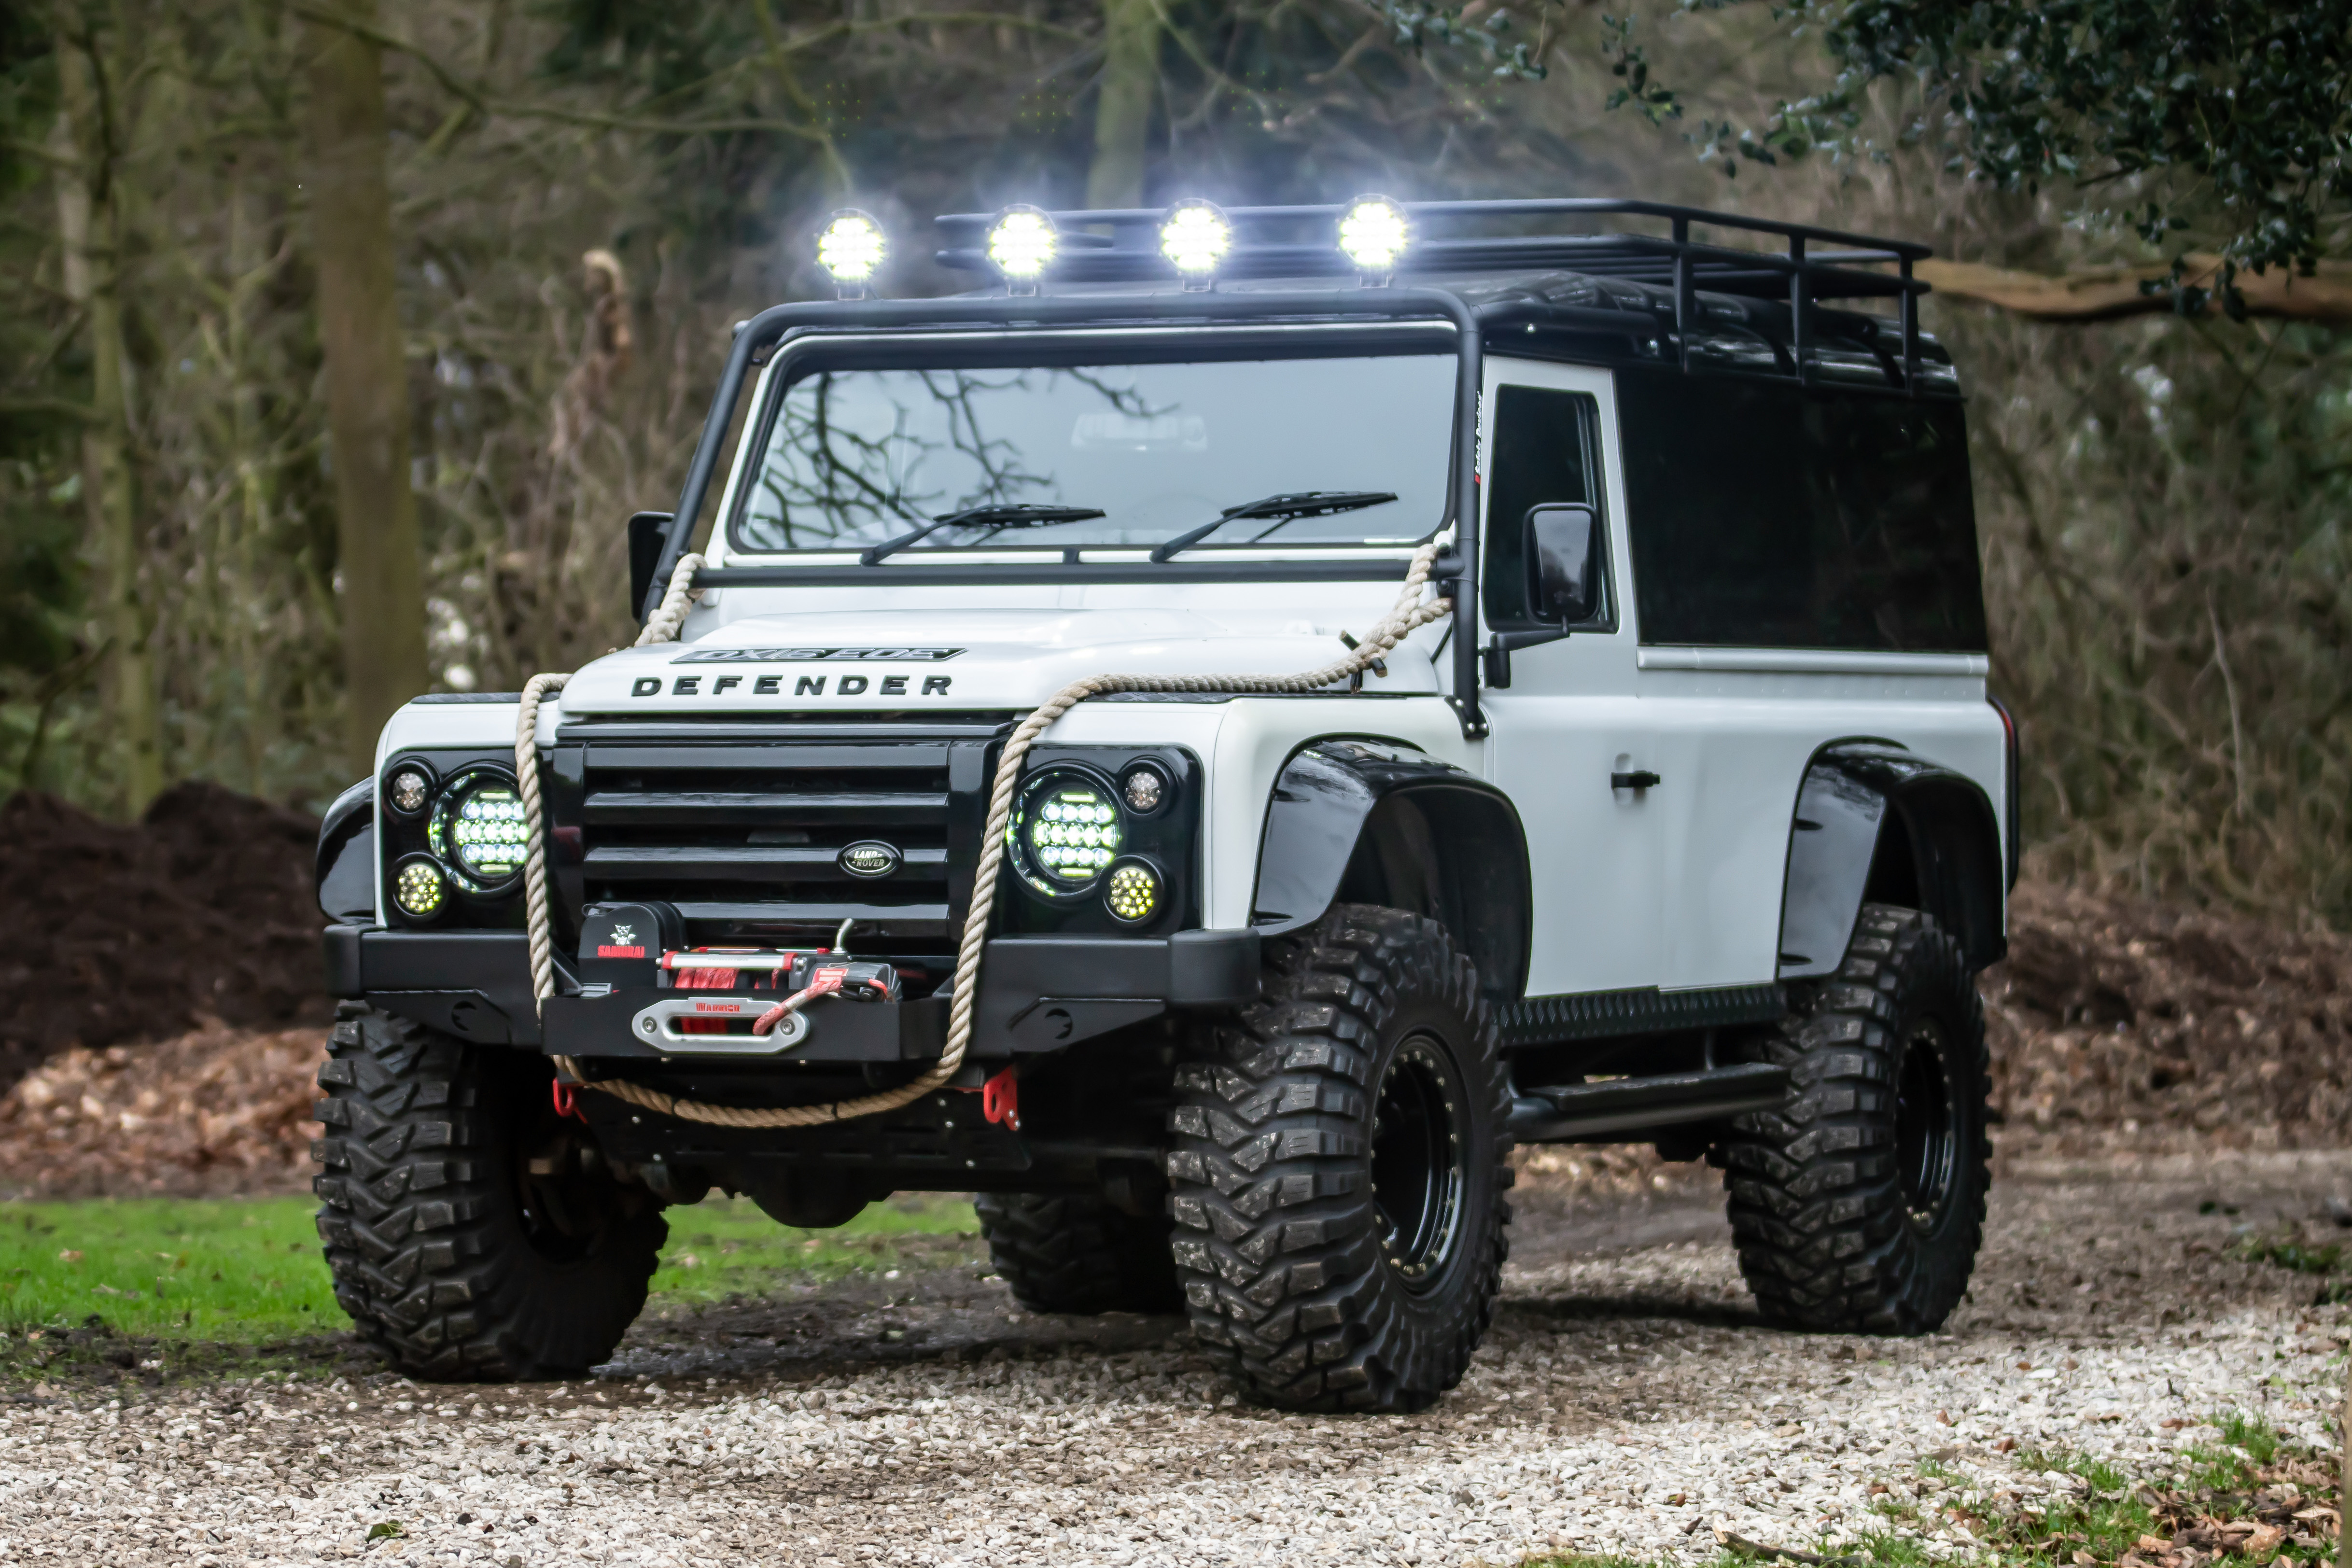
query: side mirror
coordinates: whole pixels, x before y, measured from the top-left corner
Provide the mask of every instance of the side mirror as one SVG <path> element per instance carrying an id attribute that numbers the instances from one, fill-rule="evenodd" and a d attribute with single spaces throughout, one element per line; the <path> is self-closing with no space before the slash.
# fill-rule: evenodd
<path id="1" fill-rule="evenodd" d="M 633 618 L 642 620 L 646 611 L 646 602 L 660 557 L 667 528 L 673 520 L 673 513 L 646 511 L 634 514 L 627 522 L 627 542 L 630 574 L 630 613 Z"/>
<path id="2" fill-rule="evenodd" d="M 1530 508 L 1524 519 L 1525 558 L 1527 562 L 1530 616 L 1538 620 L 1564 625 L 1590 618 L 1600 607 L 1599 565 L 1601 555 L 1598 515 L 1591 507 L 1579 504 L 1549 503 Z"/>

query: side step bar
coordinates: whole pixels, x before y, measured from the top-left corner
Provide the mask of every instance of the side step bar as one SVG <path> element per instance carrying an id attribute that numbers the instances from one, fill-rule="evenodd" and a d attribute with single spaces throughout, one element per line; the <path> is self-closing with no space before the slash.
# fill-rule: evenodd
<path id="1" fill-rule="evenodd" d="M 1607 1134 L 1723 1119 L 1741 1113 L 1777 1108 L 1784 1101 L 1790 1086 L 1787 1068 L 1767 1064 L 1749 1064 L 1709 1069 L 1533 1089 L 1517 1097 L 1507 1127 L 1511 1137 L 1523 1143 L 1592 1141 Z"/>

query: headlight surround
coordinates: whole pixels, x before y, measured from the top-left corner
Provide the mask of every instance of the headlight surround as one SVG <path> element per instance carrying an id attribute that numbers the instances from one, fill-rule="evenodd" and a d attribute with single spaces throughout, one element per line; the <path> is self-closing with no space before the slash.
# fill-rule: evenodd
<path id="1" fill-rule="evenodd" d="M 479 898 L 510 892 L 520 881 L 528 848 L 528 826 L 513 774 L 500 767 L 477 766 L 461 771 L 447 781 L 434 802 L 427 838 L 437 860 L 457 891 Z"/>
<path id="2" fill-rule="evenodd" d="M 1022 785 L 1006 827 L 1007 847 L 1018 874 L 1034 891 L 1047 899 L 1065 900 L 1091 897 L 1105 886 L 1108 873 L 1128 839 L 1128 822 L 1116 785 L 1088 770 L 1060 764 L 1043 769 Z"/>

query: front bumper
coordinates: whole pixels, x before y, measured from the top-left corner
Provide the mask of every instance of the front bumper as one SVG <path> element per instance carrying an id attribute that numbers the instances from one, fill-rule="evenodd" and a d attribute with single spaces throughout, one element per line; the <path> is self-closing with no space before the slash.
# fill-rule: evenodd
<path id="1" fill-rule="evenodd" d="M 549 997 L 542 1020 L 532 1005 L 527 940 L 521 933 L 410 931 L 338 924 L 324 933 L 329 989 L 478 1043 L 535 1047 L 551 1054 L 604 1058 L 697 1057 L 736 1061 L 893 1062 L 935 1060 L 943 1050 L 950 1003 L 943 995 L 887 1004 L 826 1000 L 806 1009 L 806 1037 L 786 1050 L 755 1053 L 719 1042 L 738 1037 L 677 1037 L 645 1023 L 661 1003 L 687 998 L 764 1007 L 779 999 L 775 991 L 698 992 L 620 987 L 604 995 L 562 994 Z M 984 1060 L 1054 1051 L 1173 1010 L 1214 1010 L 1243 1005 L 1258 996 L 1259 936 L 1254 929 L 1183 931 L 1165 939 L 1051 936 L 1010 936 L 987 942 L 969 1056 Z"/>

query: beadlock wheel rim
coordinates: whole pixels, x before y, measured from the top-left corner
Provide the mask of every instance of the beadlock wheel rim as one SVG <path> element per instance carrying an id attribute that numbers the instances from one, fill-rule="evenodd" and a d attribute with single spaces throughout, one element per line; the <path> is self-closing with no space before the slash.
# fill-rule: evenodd
<path id="1" fill-rule="evenodd" d="M 1433 1038 L 1417 1034 L 1401 1046 L 1383 1078 L 1376 1104 L 1370 1173 L 1384 1259 L 1407 1289 L 1417 1292 L 1433 1288 L 1458 1250 L 1467 1173 L 1461 1095 L 1450 1060 Z"/>
<path id="2" fill-rule="evenodd" d="M 1941 1031 L 1933 1021 L 1922 1020 L 1907 1035 L 1896 1085 L 1896 1154 L 1906 1205 L 1912 1226 L 1922 1233 L 1933 1231 L 1949 1207 L 1958 1163 L 1958 1131 L 1945 1064 L 1946 1049 Z"/>

